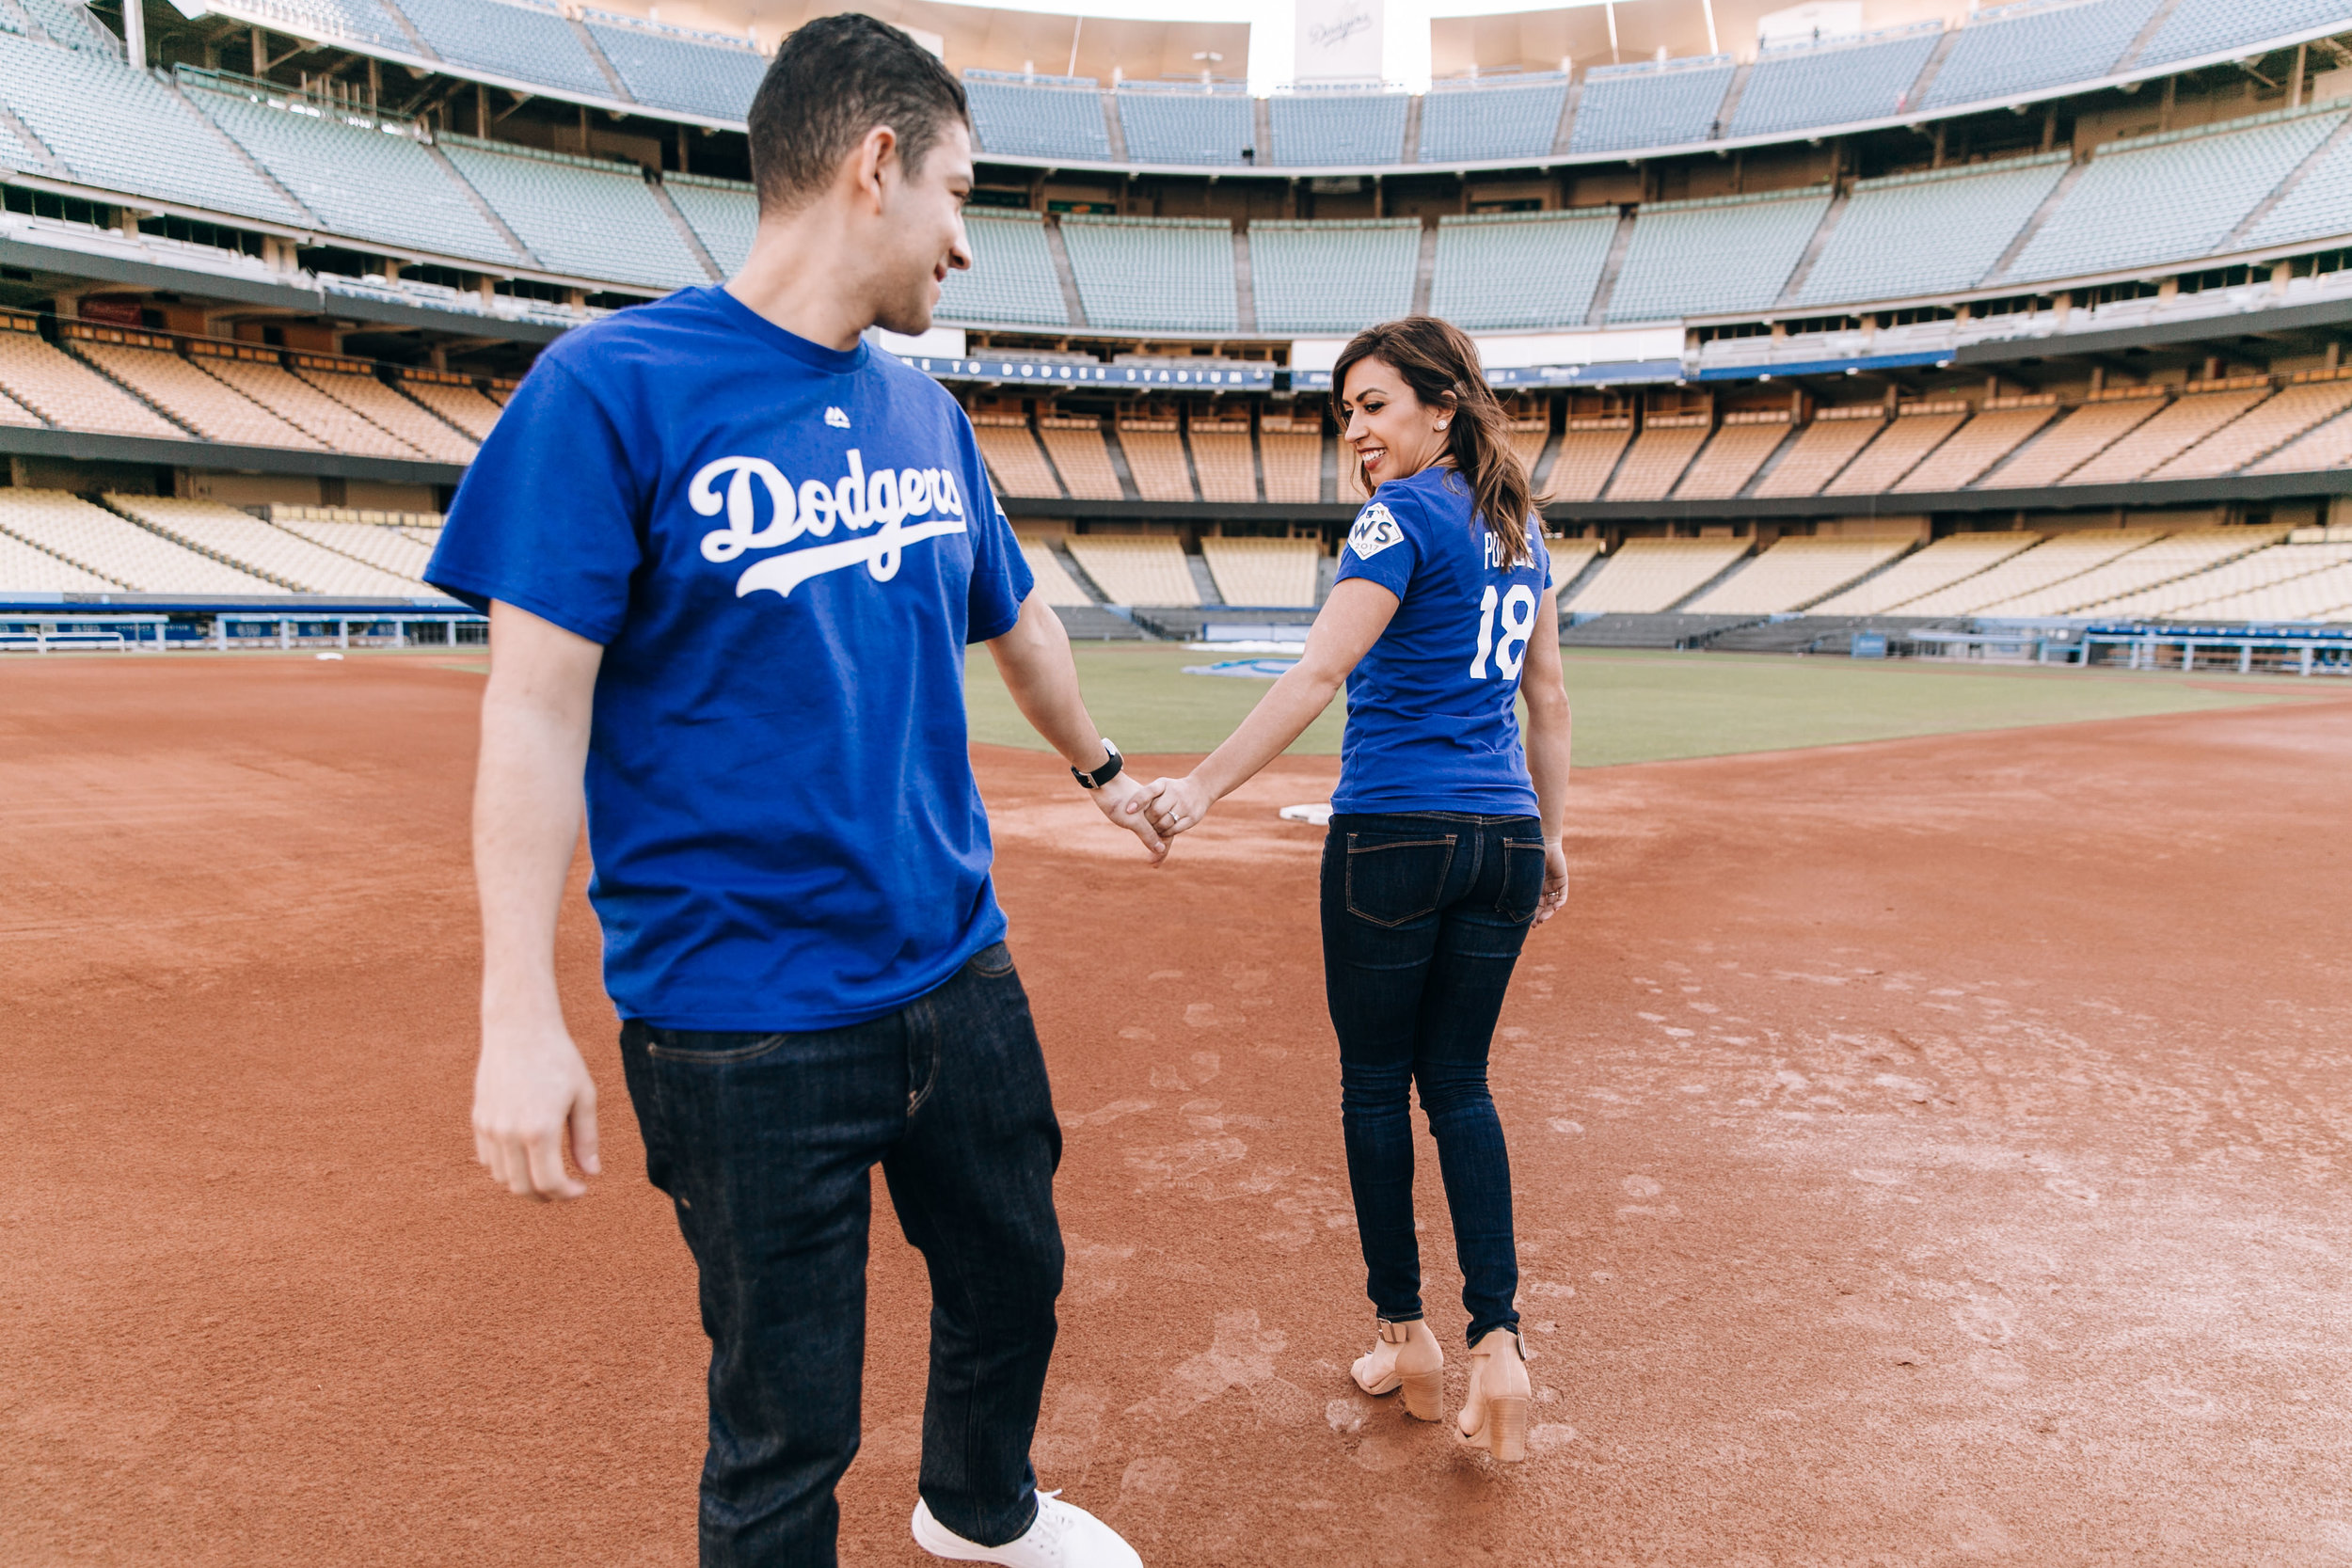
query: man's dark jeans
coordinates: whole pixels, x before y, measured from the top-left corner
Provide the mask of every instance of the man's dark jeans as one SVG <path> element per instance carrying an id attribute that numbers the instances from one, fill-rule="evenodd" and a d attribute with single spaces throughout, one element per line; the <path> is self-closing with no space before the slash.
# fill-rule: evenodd
<path id="1" fill-rule="evenodd" d="M 1486 1075 L 1489 1046 L 1504 994 L 1542 891 L 1544 857 L 1540 821 L 1534 817 L 1414 814 L 1333 816 L 1322 863 L 1321 909 L 1327 1001 L 1341 1052 L 1344 1142 L 1371 1298 L 1381 1318 L 1405 1323 L 1423 1316 L 1412 1195 L 1414 1158 L 1407 1086 L 1416 1084 L 1438 1148 L 1473 1343 L 1493 1329 L 1516 1326 L 1517 1266 L 1508 1157 Z"/>
<path id="2" fill-rule="evenodd" d="M 834 1564 L 838 1513 L 833 1490 L 859 1449 L 871 1165 L 881 1163 L 903 1232 L 928 1263 L 933 1304 L 919 1492 L 943 1525 L 981 1544 L 1001 1544 L 1025 1532 L 1038 1508 L 1028 1453 L 1053 1344 L 1064 1258 L 1051 1191 L 1062 1142 L 1025 990 L 1001 942 L 978 954 L 947 983 L 892 1015 L 850 1028 L 799 1034 L 704 1034 L 627 1023 L 620 1043 L 654 1184 L 669 1196 L 699 1270 L 701 1313 L 710 1341 L 708 1448 L 701 1485 L 700 1539 L 704 1568 L 780 1568 Z"/>

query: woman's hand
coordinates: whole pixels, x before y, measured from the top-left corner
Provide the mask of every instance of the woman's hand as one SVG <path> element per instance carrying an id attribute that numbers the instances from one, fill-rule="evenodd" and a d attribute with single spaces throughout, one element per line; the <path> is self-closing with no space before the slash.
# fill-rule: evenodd
<path id="1" fill-rule="evenodd" d="M 1545 842 L 1545 879 L 1533 924 L 1539 926 L 1559 911 L 1565 903 L 1569 889 L 1569 873 L 1563 840 L 1549 837 Z"/>
<path id="2" fill-rule="evenodd" d="M 1153 782 L 1147 809 L 1152 827 L 1166 838 L 1198 826 L 1204 819 L 1214 803 L 1214 797 L 1192 774 L 1182 778 L 1162 778 Z"/>

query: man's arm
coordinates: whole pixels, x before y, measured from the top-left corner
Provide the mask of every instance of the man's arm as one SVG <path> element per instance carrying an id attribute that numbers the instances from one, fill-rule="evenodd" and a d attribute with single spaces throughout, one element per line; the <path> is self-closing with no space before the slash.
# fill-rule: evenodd
<path id="1" fill-rule="evenodd" d="M 1534 923 L 1540 926 L 1561 908 L 1568 892 L 1568 871 L 1563 839 L 1571 752 L 1571 709 L 1565 689 L 1559 641 L 1556 589 L 1545 590 L 1535 621 L 1538 633 L 1526 643 L 1521 695 L 1527 705 L 1526 753 L 1532 782 L 1537 794 L 1546 862 L 1546 878 Z"/>
<path id="2" fill-rule="evenodd" d="M 485 697 L 474 814 L 474 856 L 484 930 L 483 1032 L 472 1117 L 478 1159 L 499 1181 L 519 1196 L 573 1198 L 587 1191 L 564 1166 L 565 1142 L 580 1172 L 599 1171 L 595 1087 L 563 1018 L 552 964 L 558 913 L 582 820 L 582 779 L 601 646 L 505 602 L 491 608 L 492 668 Z"/>
<path id="3" fill-rule="evenodd" d="M 1108 760 L 1100 732 L 1085 707 L 1067 635 L 1058 618 L 1034 590 L 1024 602 L 1014 626 L 987 643 L 1000 675 L 1025 718 L 1073 767 L 1090 772 Z M 1167 847 L 1143 812 L 1146 791 L 1131 773 L 1123 772 L 1089 795 L 1111 822 L 1136 834 L 1157 863 L 1166 857 Z"/>

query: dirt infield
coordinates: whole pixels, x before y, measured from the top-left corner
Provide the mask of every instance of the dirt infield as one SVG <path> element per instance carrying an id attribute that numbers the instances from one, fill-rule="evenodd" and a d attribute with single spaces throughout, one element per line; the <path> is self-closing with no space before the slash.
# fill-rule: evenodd
<path id="1" fill-rule="evenodd" d="M 1516 1164 L 1539 1451 L 1503 1473 L 1346 1383 L 1369 1328 L 1345 1192 L 1311 902 L 1317 835 L 1270 810 L 1327 790 L 1331 760 L 1285 761 L 1152 872 L 1098 825 L 1050 757 L 990 749 L 979 760 L 1000 836 L 1000 880 L 1070 1132 L 1060 1196 L 1073 1268 L 1038 1459 L 1044 1481 L 1120 1524 L 1153 1563 L 2323 1564 L 2352 1561 L 2351 949 L 2345 780 L 2352 777 L 2352 702 L 2332 701 L 1605 770 L 1578 781 L 1573 902 L 1533 940 L 1505 1015 L 1494 1078 Z M 688 1564 L 703 1359 L 686 1252 L 642 1171 L 582 904 L 562 936 L 568 1005 L 605 1094 L 606 1175 L 582 1204 L 532 1209 L 473 1170 L 466 1124 L 476 961 L 464 826 L 478 675 L 426 660 L 249 658 L 12 664 L 0 679 L 0 972 L 12 1007 L 0 1095 L 0 1562 Z M 866 1451 L 845 1484 L 845 1561 L 908 1564 L 926 1299 L 915 1261 L 884 1223 L 877 1228 Z M 1457 1287 L 1429 1157 L 1422 1196 L 1433 1323 L 1458 1347 Z"/>

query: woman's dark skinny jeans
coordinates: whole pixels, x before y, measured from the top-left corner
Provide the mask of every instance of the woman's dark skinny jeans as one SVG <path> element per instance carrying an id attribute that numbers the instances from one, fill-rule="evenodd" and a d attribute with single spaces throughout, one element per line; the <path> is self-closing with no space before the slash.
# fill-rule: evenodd
<path id="1" fill-rule="evenodd" d="M 1486 1075 L 1489 1046 L 1508 983 L 1540 896 L 1544 875 L 1543 835 L 1536 817 L 1411 814 L 1334 816 L 1322 863 L 1321 912 L 1328 1006 L 1341 1051 L 1344 1142 L 1371 1299 L 1382 1319 L 1406 1323 L 1423 1317 L 1413 1210 L 1414 1156 L 1407 1085 L 1416 1084 L 1438 1152 L 1473 1344 L 1497 1328 L 1516 1328 L 1517 1267 L 1508 1156 Z"/>

